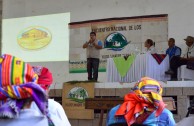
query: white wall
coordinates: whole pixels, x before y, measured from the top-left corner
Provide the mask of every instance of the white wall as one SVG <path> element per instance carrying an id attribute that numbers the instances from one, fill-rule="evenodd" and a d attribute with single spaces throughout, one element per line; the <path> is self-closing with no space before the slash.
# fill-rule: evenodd
<path id="1" fill-rule="evenodd" d="M 164 14 L 168 14 L 168 36 L 176 39 L 177 45 L 183 48 L 185 44 L 183 39 L 188 35 L 194 36 L 194 1 L 192 0 L 3 0 L 3 18 L 12 18 L 30 16 L 50 14 L 69 12 L 71 13 L 71 22 L 77 22 L 81 21 L 99 19 L 117 17 L 127 17 L 147 15 Z M 63 82 L 71 80 L 87 80 L 87 74 L 68 74 L 68 62 L 53 62 L 51 63 L 34 63 L 32 64 L 43 65 L 49 67 L 53 73 L 56 85 L 55 88 L 61 88 Z M 104 82 L 106 81 L 106 73 L 100 73 L 99 77 L 99 81 Z"/>

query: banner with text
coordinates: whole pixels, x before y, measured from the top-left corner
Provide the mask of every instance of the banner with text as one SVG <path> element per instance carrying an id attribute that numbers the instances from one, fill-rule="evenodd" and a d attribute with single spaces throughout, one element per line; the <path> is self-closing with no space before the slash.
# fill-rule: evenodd
<path id="1" fill-rule="evenodd" d="M 107 58 L 111 58 L 115 57 L 124 56 L 133 53 L 139 53 L 145 51 L 144 42 L 148 39 L 152 39 L 155 43 L 156 48 L 160 51 L 164 51 L 167 47 L 168 31 L 168 15 L 153 15 L 149 16 L 131 17 L 120 18 L 116 18 L 96 20 L 79 22 L 69 23 L 70 33 L 70 40 L 69 73 L 80 73 L 87 72 L 86 65 L 87 64 L 86 49 L 81 48 L 85 42 L 89 40 L 90 32 L 92 31 L 96 32 L 97 39 L 103 42 L 103 49 L 100 50 L 100 59 L 99 72 L 106 72 L 106 64 Z"/>

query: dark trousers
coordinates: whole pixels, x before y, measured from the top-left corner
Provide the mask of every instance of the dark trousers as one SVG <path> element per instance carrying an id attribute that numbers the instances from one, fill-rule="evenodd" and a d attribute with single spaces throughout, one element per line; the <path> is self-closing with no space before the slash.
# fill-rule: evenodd
<path id="1" fill-rule="evenodd" d="M 170 61 L 170 66 L 171 70 L 175 73 L 170 77 L 173 78 L 177 78 L 177 71 L 178 67 L 180 67 L 182 65 L 186 65 L 188 63 L 188 59 L 181 59 L 181 57 L 175 56 L 174 55 Z"/>
<path id="2" fill-rule="evenodd" d="M 88 76 L 88 80 L 93 80 L 97 81 L 98 77 L 98 73 L 99 63 L 99 59 L 95 58 L 87 58 L 87 68 Z"/>

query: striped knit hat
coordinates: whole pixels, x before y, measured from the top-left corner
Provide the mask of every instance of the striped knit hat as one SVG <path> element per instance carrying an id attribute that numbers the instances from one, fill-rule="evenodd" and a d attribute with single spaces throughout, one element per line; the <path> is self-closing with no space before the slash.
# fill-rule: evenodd
<path id="1" fill-rule="evenodd" d="M 38 78 L 37 74 L 35 74 L 31 66 L 20 59 L 16 57 L 6 54 L 5 54 L 0 57 L 0 118 L 14 118 L 19 116 L 19 113 L 23 106 L 25 102 L 25 99 L 30 99 L 34 101 L 37 105 L 42 113 L 45 114 L 47 113 L 47 102 L 46 95 L 44 91 L 36 82 Z"/>
<path id="2" fill-rule="evenodd" d="M 20 59 L 16 57 L 10 55 L 4 54 L 0 59 L 0 86 L 5 87 L 3 86 L 12 85 L 18 85 L 23 84 L 29 82 L 35 82 L 36 84 L 38 77 L 38 75 L 34 73 L 34 72 L 31 66 L 28 64 L 24 62 Z"/>

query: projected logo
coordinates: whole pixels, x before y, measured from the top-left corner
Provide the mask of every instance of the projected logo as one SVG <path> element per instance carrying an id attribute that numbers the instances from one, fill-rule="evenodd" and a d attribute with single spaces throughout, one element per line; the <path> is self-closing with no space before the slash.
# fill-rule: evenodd
<path id="1" fill-rule="evenodd" d="M 23 30 L 18 34 L 17 39 L 18 44 L 22 47 L 29 50 L 33 50 L 42 48 L 46 46 L 50 43 L 52 38 L 51 34 L 48 29 L 44 28 L 45 27 L 36 26 L 34 27 L 30 27 Z"/>
<path id="2" fill-rule="evenodd" d="M 80 87 L 75 87 L 71 89 L 68 94 L 68 98 L 71 99 L 71 100 L 76 102 L 81 103 L 85 102 L 85 98 L 88 98 L 88 94 L 86 90 L 84 88 Z"/>
<path id="3" fill-rule="evenodd" d="M 127 42 L 127 40 L 124 35 L 120 34 L 122 33 L 115 32 L 113 33 L 112 33 L 106 37 L 105 41 L 104 48 L 106 48 L 110 50 L 117 51 L 122 51 L 120 50 L 124 49 L 125 46 L 131 42 Z"/>

